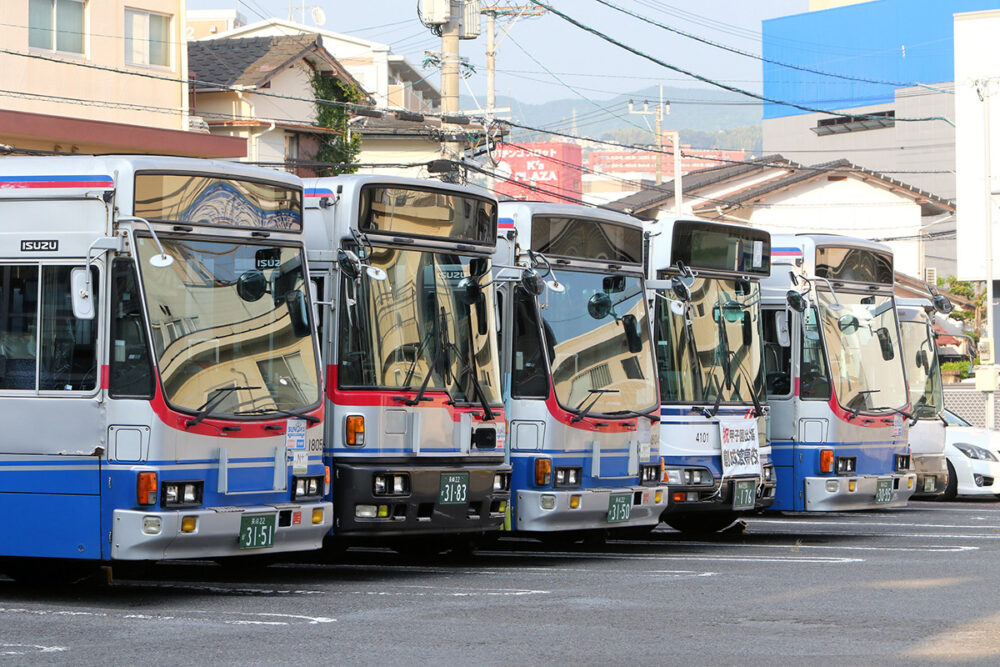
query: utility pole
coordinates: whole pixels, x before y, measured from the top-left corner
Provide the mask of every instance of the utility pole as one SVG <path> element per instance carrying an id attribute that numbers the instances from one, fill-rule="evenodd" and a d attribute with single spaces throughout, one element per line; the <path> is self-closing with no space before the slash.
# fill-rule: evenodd
<path id="1" fill-rule="evenodd" d="M 459 108 L 459 78 L 460 58 L 459 54 L 460 24 L 464 9 L 464 3 L 460 1 L 450 0 L 449 20 L 441 26 L 441 69 L 442 116 L 458 116 Z M 442 143 L 442 154 L 445 159 L 460 161 L 463 146 L 458 142 L 449 140 Z M 455 126 L 442 124 L 442 132 L 447 135 L 454 135 L 457 131 Z"/>
<path id="2" fill-rule="evenodd" d="M 628 101 L 628 113 L 638 115 L 652 115 L 655 119 L 655 134 L 657 150 L 655 157 L 655 186 L 662 185 L 663 151 L 663 134 L 670 134 L 672 139 L 674 166 L 674 192 L 675 214 L 680 217 L 682 210 L 682 165 L 679 132 L 675 130 L 664 133 L 662 126 L 663 117 L 670 113 L 670 102 L 663 100 L 662 84 L 660 90 L 660 101 L 653 110 L 649 110 L 649 101 L 644 101 L 642 110 L 635 110 L 633 100 Z"/>
<path id="3" fill-rule="evenodd" d="M 985 258 L 987 325 L 986 346 L 980 345 L 980 359 L 982 363 L 977 374 L 977 388 L 985 392 L 986 396 L 985 415 L 986 427 L 992 431 L 995 427 L 995 418 L 994 395 L 997 388 L 997 375 L 995 363 L 994 317 L 993 306 L 994 291 L 993 286 L 993 200 L 991 166 L 990 86 L 990 79 L 976 82 L 978 94 L 983 104 L 983 134 L 984 156 L 985 202 L 985 237 L 986 253 Z M 984 351 L 990 356 L 984 361 Z"/>

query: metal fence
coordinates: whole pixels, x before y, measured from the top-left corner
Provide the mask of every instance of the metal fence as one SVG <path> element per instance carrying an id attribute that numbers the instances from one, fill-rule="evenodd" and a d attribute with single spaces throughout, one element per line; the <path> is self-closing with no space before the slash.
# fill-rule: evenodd
<path id="1" fill-rule="evenodd" d="M 945 407 L 949 410 L 969 421 L 972 425 L 980 428 L 987 427 L 985 415 L 986 401 L 986 394 L 971 387 L 945 385 L 944 392 Z M 1000 392 L 994 392 L 994 417 L 1000 410 Z M 994 423 L 990 428 L 996 428 Z"/>

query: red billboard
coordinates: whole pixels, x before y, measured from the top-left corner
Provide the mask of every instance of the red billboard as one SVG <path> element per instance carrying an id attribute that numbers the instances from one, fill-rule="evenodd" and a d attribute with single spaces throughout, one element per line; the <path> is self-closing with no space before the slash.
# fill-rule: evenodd
<path id="1" fill-rule="evenodd" d="M 499 195 L 505 195 L 516 199 L 562 203 L 582 200 L 582 154 L 580 145 L 566 142 L 528 142 L 515 144 L 501 144 L 494 153 L 498 163 L 495 191 Z"/>

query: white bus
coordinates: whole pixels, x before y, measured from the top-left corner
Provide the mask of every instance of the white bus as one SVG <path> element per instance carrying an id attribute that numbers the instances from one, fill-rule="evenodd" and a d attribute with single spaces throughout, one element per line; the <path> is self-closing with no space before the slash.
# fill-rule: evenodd
<path id="1" fill-rule="evenodd" d="M 771 277 L 763 282 L 763 327 L 772 452 L 778 486 L 772 510 L 815 511 L 853 510 L 904 506 L 915 490 L 916 475 L 912 472 L 908 442 L 909 400 L 894 293 L 893 253 L 886 246 L 869 241 L 833 235 L 803 234 L 772 237 Z"/>
<path id="2" fill-rule="evenodd" d="M 494 274 L 501 303 L 504 391 L 511 428 L 509 447 L 513 473 L 509 530 L 560 540 L 592 535 L 609 529 L 631 527 L 654 529 L 666 504 L 666 486 L 662 484 L 659 451 L 659 401 L 644 291 L 642 226 L 638 220 L 620 214 L 578 206 L 530 202 L 501 202 Z"/>
<path id="3" fill-rule="evenodd" d="M 18 574 L 32 569 L 22 558 L 70 559 L 77 563 L 233 556 L 319 548 L 331 524 L 332 508 L 323 498 L 327 481 L 322 460 L 322 406 L 316 340 L 312 332 L 302 230 L 302 187 L 295 177 L 237 164 L 168 157 L 73 157 L 0 157 L 0 412 L 5 430 L 0 442 L 0 558 L 0 568 Z"/>
<path id="4" fill-rule="evenodd" d="M 769 507 L 774 501 L 776 480 L 768 441 L 761 320 L 761 279 L 769 277 L 771 240 L 767 231 L 700 220 L 667 218 L 649 224 L 649 288 L 661 402 L 660 454 L 664 462 L 664 481 L 670 486 L 669 504 L 661 520 L 681 532 L 712 532 L 725 528 L 740 515 Z"/>
<path id="5" fill-rule="evenodd" d="M 509 497 L 510 469 L 504 460 L 506 424 L 500 389 L 494 298 L 487 286 L 496 239 L 497 200 L 466 188 L 434 181 L 367 175 L 353 175 L 306 180 L 306 227 L 311 271 L 317 284 L 327 399 L 327 460 L 334 473 L 334 545 L 343 546 L 362 541 L 391 540 L 401 548 L 435 551 L 457 546 L 501 528 Z"/>

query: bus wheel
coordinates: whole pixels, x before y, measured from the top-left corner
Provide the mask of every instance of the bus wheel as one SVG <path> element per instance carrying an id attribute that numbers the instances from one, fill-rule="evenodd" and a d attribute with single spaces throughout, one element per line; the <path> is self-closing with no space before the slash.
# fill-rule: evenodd
<path id="1" fill-rule="evenodd" d="M 671 527 L 682 533 L 692 535 L 704 535 L 716 533 L 728 527 L 738 518 L 737 514 L 730 512 L 714 513 L 684 514 L 673 515 L 669 514 L 664 516 L 664 522 Z"/>
<path id="2" fill-rule="evenodd" d="M 955 500 L 957 496 L 957 478 L 955 470 L 950 461 L 948 461 L 947 465 L 949 477 L 944 493 L 939 496 L 940 500 L 947 501 Z"/>

